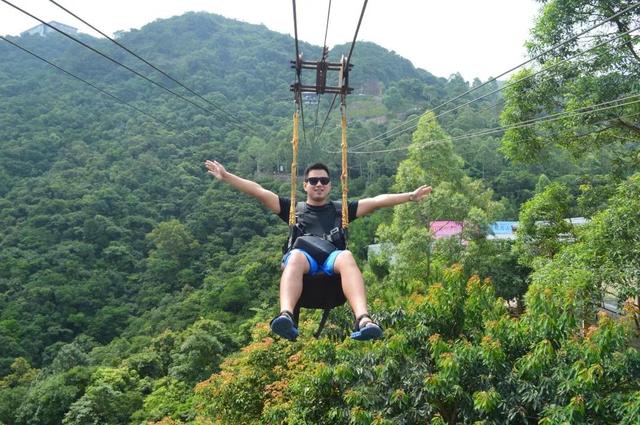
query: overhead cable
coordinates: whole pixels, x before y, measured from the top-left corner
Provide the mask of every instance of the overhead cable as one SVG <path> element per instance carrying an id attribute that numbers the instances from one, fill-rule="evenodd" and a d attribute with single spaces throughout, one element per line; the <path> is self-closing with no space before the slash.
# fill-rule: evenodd
<path id="1" fill-rule="evenodd" d="M 336 93 L 333 98 L 322 125 L 317 137 L 316 136 L 316 140 L 318 140 L 322 134 L 329 117 L 331 112 L 334 107 L 335 103 L 337 99 L 338 93 Z M 333 153 L 337 153 L 340 151 L 337 151 Z"/>
<path id="2" fill-rule="evenodd" d="M 506 89 L 538 75 L 549 71 L 559 66 L 560 65 L 601 47 L 640 29 L 640 26 L 639 26 L 616 36 L 612 39 L 600 43 L 584 51 L 579 52 L 572 56 L 564 59 L 540 70 L 511 82 L 492 91 L 452 108 L 437 114 L 434 118 L 439 118 L 447 114 L 469 105 L 496 93 Z M 413 130 L 417 125 L 412 123 L 410 126 L 403 129 L 398 129 L 395 131 L 389 131 L 385 138 L 391 138 L 410 130 Z M 374 137 L 353 147 L 353 149 L 359 149 L 364 146 L 380 140 Z M 613 48 L 620 48 L 619 46 Z"/>
<path id="3" fill-rule="evenodd" d="M 21 8 L 6 0 L 0 0 L 14 8 L 38 21 L 42 24 L 50 28 L 101 56 L 133 73 L 143 79 L 151 83 L 165 91 L 173 95 L 207 113 L 211 115 L 215 115 L 215 112 L 200 105 L 159 83 L 142 74 L 137 71 L 105 54 L 78 39 L 48 23 Z"/>
<path id="4" fill-rule="evenodd" d="M 366 8 L 368 1 L 369 0 L 364 0 L 363 5 L 361 12 L 356 29 L 349 53 L 347 58 L 346 65 L 347 70 L 352 56 L 352 55 L 359 31 L 363 18 Z"/>
<path id="5" fill-rule="evenodd" d="M 412 144 L 401 147 L 370 151 L 351 151 L 352 154 L 362 154 L 385 153 L 400 151 L 415 148 L 421 148 L 436 143 L 450 140 L 455 141 L 496 134 L 502 133 L 507 130 L 522 128 L 534 125 L 543 122 L 553 122 L 570 117 L 580 116 L 626 106 L 640 103 L 640 99 L 619 104 L 613 105 L 609 104 L 626 100 L 639 98 L 640 94 L 635 94 L 618 99 L 601 103 L 578 109 L 575 111 L 562 112 L 524 121 L 518 122 L 502 128 L 502 126 L 463 135 L 459 136 L 427 141 L 419 144 Z"/>
<path id="6" fill-rule="evenodd" d="M 435 111 L 479 89 L 520 68 L 569 43 L 589 32 L 640 6 L 640 2 L 637 2 L 606 19 L 597 23 L 582 31 L 580 33 L 554 45 L 541 53 L 513 67 L 490 79 L 478 86 L 474 87 L 447 101 L 431 109 Z M 379 139 L 399 128 L 418 120 L 418 117 L 386 131 L 363 143 L 367 143 L 374 139 Z"/>
<path id="7" fill-rule="evenodd" d="M 357 26 L 355 31 L 354 36 L 346 62 L 345 69 L 348 70 L 350 65 L 350 61 L 355 45 L 359 31 L 368 2 L 368 0 L 364 0 Z M 335 102 L 337 98 L 337 93 L 336 93 L 328 110 L 322 125 L 320 131 L 315 139 L 318 140 L 321 136 L 330 114 L 334 106 Z M 328 25 L 328 17 L 327 19 L 327 27 Z M 325 35 L 325 41 L 326 39 L 326 33 Z"/>
<path id="8" fill-rule="evenodd" d="M 296 67 L 297 87 L 294 93 L 297 105 L 300 109 L 301 121 L 302 121 L 303 137 L 304 142 L 306 145 L 306 133 L 303 102 L 302 96 L 300 88 L 302 84 L 301 79 L 301 75 L 300 69 L 298 65 L 301 60 L 300 56 L 299 47 L 297 24 L 297 19 L 296 0 L 292 0 L 293 13 L 294 27 L 295 45 L 296 55 Z"/>
<path id="9" fill-rule="evenodd" d="M 325 59 L 327 48 L 327 38 L 329 25 L 330 19 L 331 6 L 332 0 L 329 0 L 327 16 L 325 28 L 325 33 L 323 47 L 323 59 Z"/>
<path id="10" fill-rule="evenodd" d="M 329 0 L 327 16 L 325 28 L 324 43 L 323 41 L 322 56 L 321 60 L 322 62 L 326 61 L 328 53 L 327 39 L 330 19 L 331 6 L 332 0 Z M 316 110 L 315 114 L 314 127 L 314 139 L 313 144 L 318 140 L 319 135 L 317 131 L 318 118 L 319 114 L 320 104 L 320 96 L 317 96 Z"/>
<path id="11" fill-rule="evenodd" d="M 50 2 L 89 27 L 103 36 L 113 43 L 160 73 L 167 78 L 197 97 L 211 106 L 215 109 L 223 114 L 227 117 L 235 121 L 239 124 L 243 124 L 237 118 L 201 95 L 178 80 L 145 59 L 122 44 L 69 10 L 54 0 L 50 0 Z"/>
<path id="12" fill-rule="evenodd" d="M 160 119 L 149 113 L 143 110 L 104 90 L 92 83 L 68 71 L 44 58 L 24 47 L 0 35 L 0 38 L 15 47 L 29 54 L 53 67 L 71 77 L 89 86 L 103 94 L 132 109 L 150 118 L 164 127 L 175 132 L 176 129 L 169 126 Z"/>
<path id="13" fill-rule="evenodd" d="M 294 31 L 295 42 L 296 60 L 298 60 L 299 54 L 298 30 L 297 29 L 297 15 L 296 4 L 296 0 L 292 0 L 293 13 Z"/>

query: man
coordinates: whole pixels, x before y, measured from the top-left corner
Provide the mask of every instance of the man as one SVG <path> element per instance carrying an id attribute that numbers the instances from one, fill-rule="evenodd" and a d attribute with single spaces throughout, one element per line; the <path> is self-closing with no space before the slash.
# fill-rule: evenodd
<path id="1" fill-rule="evenodd" d="M 335 249 L 320 265 L 305 249 L 293 249 L 286 253 L 282 261 L 282 274 L 280 284 L 280 313 L 271 323 L 271 328 L 274 333 L 290 340 L 295 339 L 298 333 L 291 313 L 302 293 L 303 275 L 322 272 L 328 275 L 341 274 L 342 288 L 356 319 L 356 331 L 351 335 L 355 339 L 364 340 L 380 338 L 383 330 L 371 319 L 368 313 L 364 281 L 360 271 L 351 252 L 345 249 Z M 304 175 L 304 190 L 307 194 L 305 209 L 305 218 L 314 229 L 311 233 L 318 235 L 327 235 L 331 232 L 336 211 L 329 199 L 331 184 L 329 169 L 325 164 L 316 163 L 306 169 Z M 209 174 L 239 190 L 258 199 L 270 210 L 288 222 L 290 206 L 290 199 L 282 198 L 255 182 L 241 178 L 227 171 L 219 162 L 207 160 L 205 164 Z M 385 194 L 374 197 L 349 202 L 349 221 L 370 214 L 381 207 L 390 207 L 410 201 L 419 202 L 431 192 L 431 187 L 424 185 L 411 192 L 394 194 Z"/>

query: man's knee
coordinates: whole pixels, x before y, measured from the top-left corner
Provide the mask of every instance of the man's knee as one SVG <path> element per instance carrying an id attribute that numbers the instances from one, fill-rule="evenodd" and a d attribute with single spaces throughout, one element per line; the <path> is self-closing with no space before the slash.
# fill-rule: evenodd
<path id="1" fill-rule="evenodd" d="M 309 266 L 309 263 L 305 255 L 301 251 L 297 250 L 293 250 L 288 256 L 286 264 L 283 268 L 291 268 L 298 269 L 307 270 Z"/>
<path id="2" fill-rule="evenodd" d="M 335 262 L 334 269 L 337 273 L 348 268 L 356 268 L 358 267 L 352 252 L 348 250 L 343 250 L 338 256 Z"/>

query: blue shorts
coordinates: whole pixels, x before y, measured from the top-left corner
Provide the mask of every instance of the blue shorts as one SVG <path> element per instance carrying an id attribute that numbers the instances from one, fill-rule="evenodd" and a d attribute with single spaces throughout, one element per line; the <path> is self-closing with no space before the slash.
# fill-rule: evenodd
<path id="1" fill-rule="evenodd" d="M 323 264 L 319 266 L 317 261 L 309 254 L 305 251 L 300 249 L 294 249 L 284 255 L 282 262 L 283 268 L 287 263 L 289 258 L 292 252 L 297 251 L 302 252 L 306 257 L 310 267 L 308 275 L 312 276 L 317 274 L 321 271 L 323 273 L 328 276 L 332 276 L 334 273 L 334 267 L 335 261 L 338 255 L 344 251 L 340 250 L 336 250 L 332 252 Z"/>

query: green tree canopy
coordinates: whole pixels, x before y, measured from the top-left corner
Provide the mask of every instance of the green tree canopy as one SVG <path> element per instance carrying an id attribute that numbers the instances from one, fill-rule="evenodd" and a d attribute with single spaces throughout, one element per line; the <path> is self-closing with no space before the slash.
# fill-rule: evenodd
<path id="1" fill-rule="evenodd" d="M 541 0 L 543 7 L 527 45 L 531 56 L 541 55 L 533 67 L 522 70 L 511 78 L 511 86 L 505 90 L 505 108 L 502 114 L 502 124 L 507 126 L 563 111 L 576 112 L 561 119 L 507 130 L 503 139 L 503 149 L 510 158 L 523 161 L 530 161 L 548 155 L 553 146 L 561 146 L 576 155 L 583 155 L 604 146 L 621 157 L 633 158 L 634 165 L 638 163 L 637 144 L 632 143 L 640 134 L 637 116 L 640 110 L 637 98 L 628 98 L 638 94 L 640 75 L 640 58 L 638 38 L 629 33 L 638 23 L 640 10 L 629 1 L 612 2 L 608 0 Z M 586 29 L 605 20 L 609 22 L 545 54 L 551 47 L 577 36 Z"/>

